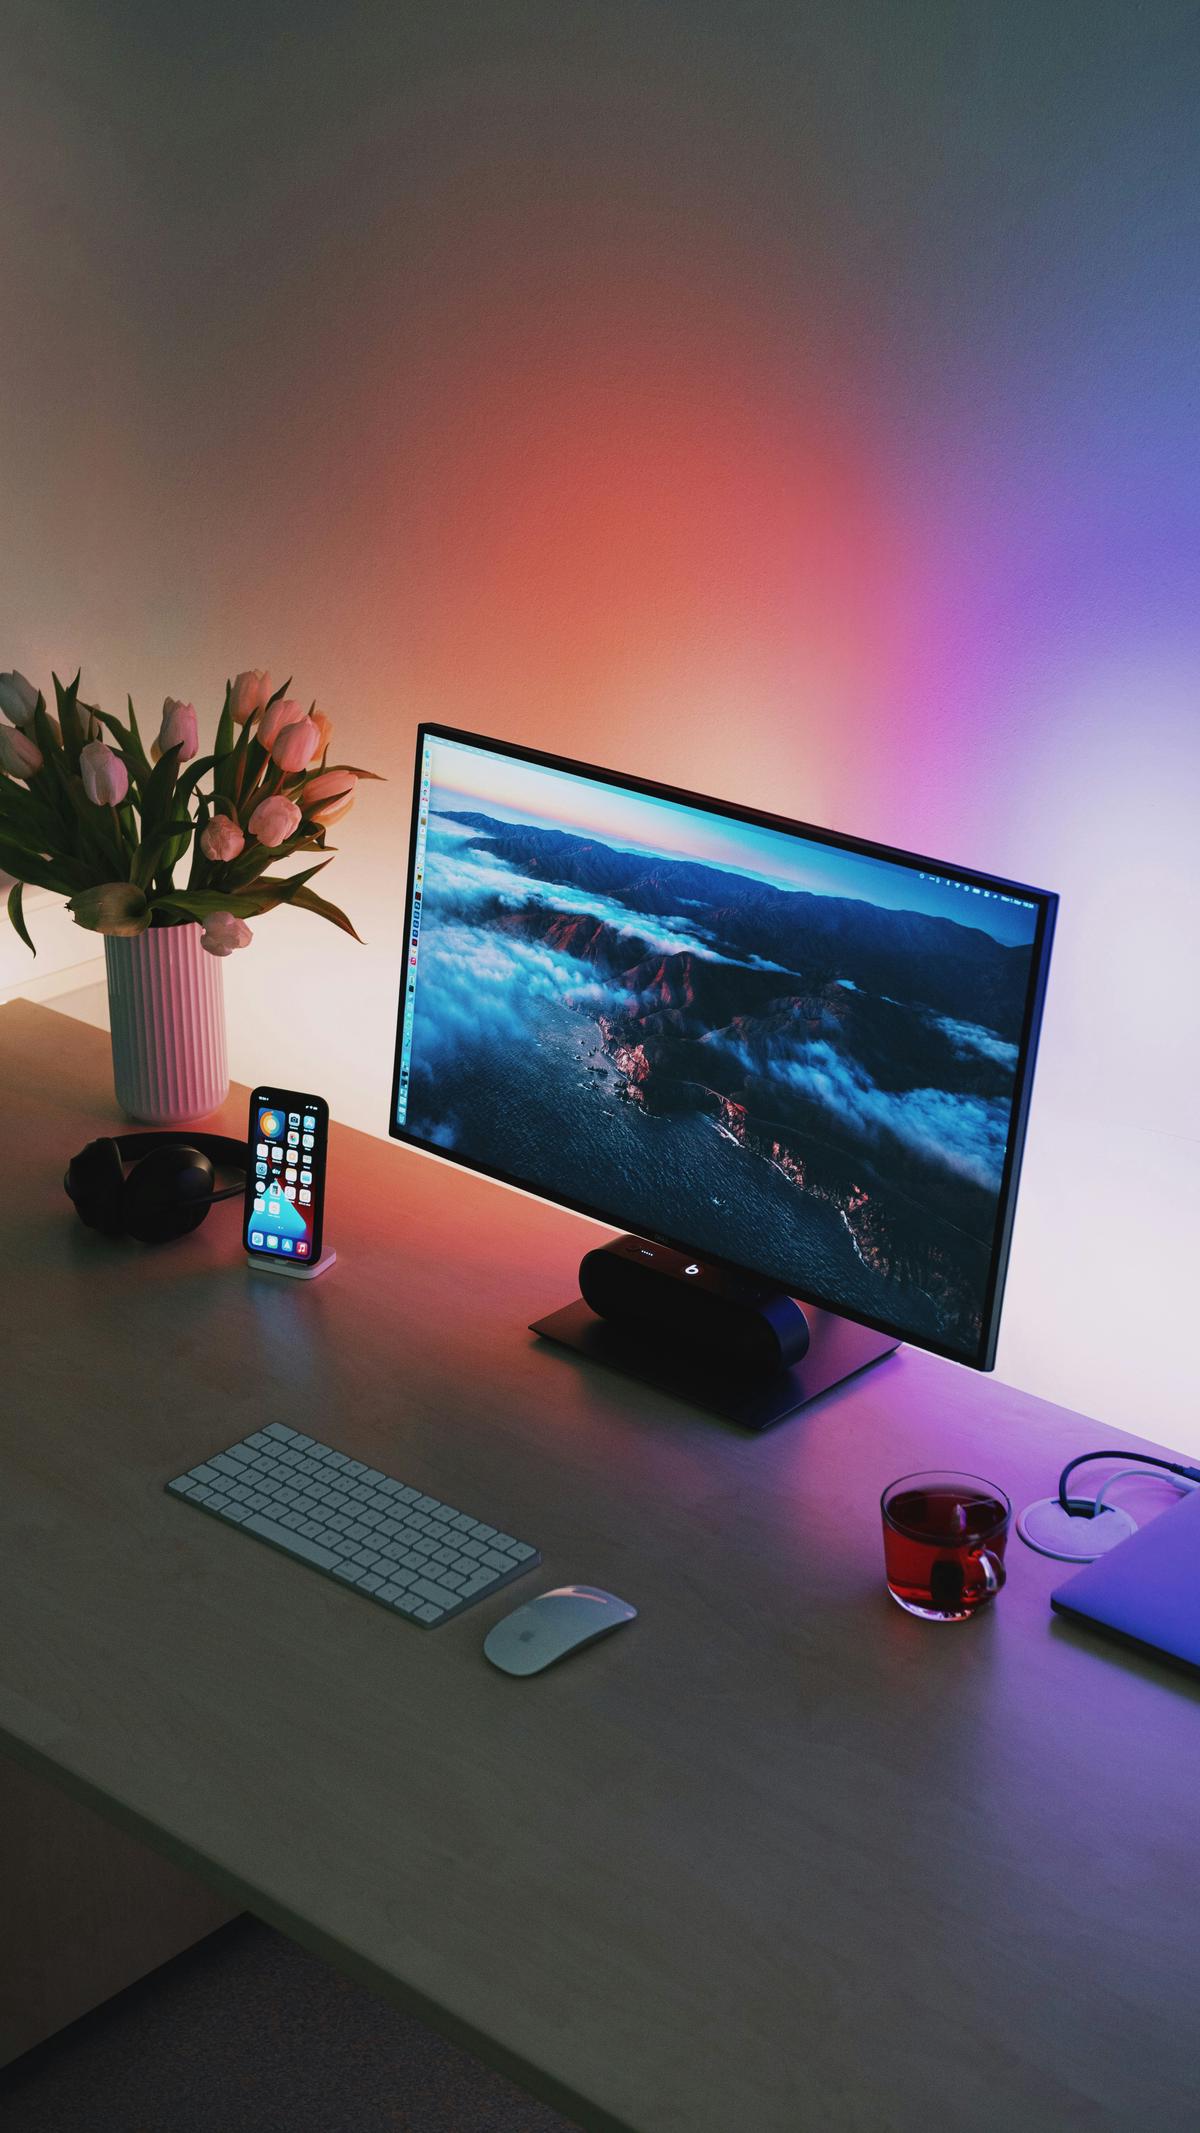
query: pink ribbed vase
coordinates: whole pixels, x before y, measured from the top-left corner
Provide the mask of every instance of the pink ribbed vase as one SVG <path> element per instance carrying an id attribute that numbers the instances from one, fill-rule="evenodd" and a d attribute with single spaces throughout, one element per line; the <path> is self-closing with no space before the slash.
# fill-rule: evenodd
<path id="1" fill-rule="evenodd" d="M 222 1103 L 229 1089 L 221 960 L 201 949 L 202 927 L 193 924 L 149 929 L 133 937 L 105 936 L 105 944 L 115 1091 L 118 1103 L 130 1119 L 152 1125 L 170 1126 L 206 1117 Z"/>

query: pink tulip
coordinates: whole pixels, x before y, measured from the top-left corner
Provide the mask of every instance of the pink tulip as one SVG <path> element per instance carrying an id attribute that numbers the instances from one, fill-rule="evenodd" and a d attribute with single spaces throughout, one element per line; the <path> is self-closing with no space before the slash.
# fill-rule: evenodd
<path id="1" fill-rule="evenodd" d="M 266 706 L 272 693 L 271 676 L 266 670 L 248 670 L 239 674 L 233 682 L 230 701 L 231 712 L 236 724 L 243 725 L 257 712 Z"/>
<path id="2" fill-rule="evenodd" d="M 294 835 L 301 822 L 301 809 L 293 802 L 280 794 L 261 801 L 249 818 L 249 832 L 264 845 L 273 848 L 281 845 Z"/>
<path id="3" fill-rule="evenodd" d="M 87 796 L 94 804 L 116 806 L 124 800 L 129 788 L 129 773 L 122 756 L 102 742 L 94 741 L 84 746 L 80 754 L 79 769 Z"/>
<path id="4" fill-rule="evenodd" d="M 38 692 L 23 674 L 14 670 L 6 673 L 0 673 L 0 707 L 15 726 L 24 727 L 32 722 L 38 699 Z"/>
<path id="5" fill-rule="evenodd" d="M 27 781 L 43 767 L 43 756 L 35 743 L 18 727 L 0 727 L 0 770 Z"/>
<path id="6" fill-rule="evenodd" d="M 298 701 L 285 698 L 271 705 L 263 714 L 257 732 L 257 737 L 265 749 L 271 750 L 278 735 L 285 727 L 299 721 L 305 716 L 302 705 Z"/>
<path id="7" fill-rule="evenodd" d="M 272 760 L 287 773 L 292 774 L 303 770 L 316 753 L 320 743 L 319 730 L 311 717 L 305 717 L 284 727 L 277 735 L 271 748 Z"/>
<path id="8" fill-rule="evenodd" d="M 319 745 L 318 752 L 323 753 L 328 749 L 332 732 L 332 722 L 324 713 L 318 710 L 313 710 L 309 715 L 317 729 L 319 737 Z"/>
<path id="9" fill-rule="evenodd" d="M 236 859 L 244 849 L 245 841 L 244 833 L 237 823 L 225 815 L 215 815 L 206 825 L 201 833 L 200 842 L 203 853 L 213 862 L 224 863 Z"/>
<path id="10" fill-rule="evenodd" d="M 353 772 L 345 771 L 328 771 L 317 775 L 306 783 L 301 796 L 304 812 L 317 821 L 328 823 L 340 818 L 352 802 L 357 780 Z"/>
<path id="11" fill-rule="evenodd" d="M 225 957 L 236 949 L 248 946 L 252 938 L 251 928 L 230 911 L 217 911 L 209 914 L 205 920 L 201 943 L 202 948 L 214 956 Z"/>
<path id="12" fill-rule="evenodd" d="M 168 751 L 182 743 L 180 762 L 196 756 L 199 747 L 197 714 L 193 705 L 168 697 L 164 699 L 162 724 L 152 752 L 156 760 Z"/>

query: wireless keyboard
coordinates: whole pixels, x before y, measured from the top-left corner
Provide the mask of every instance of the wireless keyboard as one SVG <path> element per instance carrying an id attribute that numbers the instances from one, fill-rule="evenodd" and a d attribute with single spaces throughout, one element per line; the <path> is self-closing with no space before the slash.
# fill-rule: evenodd
<path id="1" fill-rule="evenodd" d="M 167 1491 L 426 1627 L 435 1627 L 539 1564 L 539 1550 L 300 1432 L 273 1422 L 166 1484 Z"/>

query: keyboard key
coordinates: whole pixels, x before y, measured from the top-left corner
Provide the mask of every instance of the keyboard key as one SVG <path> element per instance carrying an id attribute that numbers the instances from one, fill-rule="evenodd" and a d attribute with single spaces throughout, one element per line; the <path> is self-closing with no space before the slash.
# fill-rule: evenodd
<path id="1" fill-rule="evenodd" d="M 261 1538 L 274 1542 L 305 1561 L 327 1570 L 334 1570 L 341 1567 L 339 1559 L 328 1549 L 312 1541 L 306 1540 L 296 1532 L 260 1514 L 252 1514 L 245 1522 L 243 1530 L 252 1532 Z"/>

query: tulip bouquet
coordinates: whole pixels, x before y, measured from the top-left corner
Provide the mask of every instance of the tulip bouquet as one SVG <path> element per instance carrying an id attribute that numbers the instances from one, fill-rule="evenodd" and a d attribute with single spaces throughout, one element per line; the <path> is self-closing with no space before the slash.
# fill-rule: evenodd
<path id="1" fill-rule="evenodd" d="M 332 857 L 325 832 L 353 803 L 357 781 L 375 774 L 329 761 L 330 721 L 314 706 L 308 711 L 257 669 L 228 682 L 212 753 L 199 755 L 198 717 L 192 704 L 166 698 L 158 734 L 147 754 L 130 699 L 127 724 L 79 698 L 79 676 L 66 687 L 55 676 L 56 716 L 49 714 L 43 695 L 18 672 L 0 675 L 0 795 L 0 868 L 14 878 L 7 909 L 20 938 L 34 950 L 21 907 L 27 883 L 62 894 L 77 924 L 103 934 L 133 936 L 149 928 L 200 923 L 203 948 L 220 957 L 250 942 L 249 920 L 284 903 L 315 913 L 358 938 L 346 914 L 314 892 L 310 882 Z M 289 876 L 274 871 L 280 862 L 314 851 L 326 855 Z M 176 885 L 176 870 L 190 853 L 186 881 Z"/>

